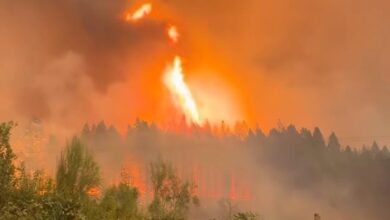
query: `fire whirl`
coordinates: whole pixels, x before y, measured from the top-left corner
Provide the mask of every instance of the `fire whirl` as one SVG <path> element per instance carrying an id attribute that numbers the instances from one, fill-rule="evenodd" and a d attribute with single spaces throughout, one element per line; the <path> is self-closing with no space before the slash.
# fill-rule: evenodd
<path id="1" fill-rule="evenodd" d="M 171 94 L 174 103 L 182 112 L 186 118 L 187 124 L 201 124 L 201 120 L 197 104 L 193 96 L 190 88 L 186 82 L 184 77 L 182 65 L 182 60 L 180 56 L 176 55 L 171 63 L 167 67 L 163 77 L 163 81 L 165 85 Z M 144 18 L 151 13 L 152 9 L 152 4 L 146 3 L 132 13 L 127 13 L 126 17 L 126 21 L 136 21 L 140 20 Z M 168 25 L 167 34 L 170 40 L 174 43 L 178 43 L 180 35 L 176 26 L 172 25 Z"/>
<path id="2" fill-rule="evenodd" d="M 182 70 L 182 65 L 181 58 L 177 55 L 174 59 L 173 64 L 167 68 L 167 70 L 165 74 L 164 81 L 167 87 L 170 91 L 176 104 L 180 107 L 187 119 L 189 123 L 193 123 L 200 124 L 200 119 L 198 111 L 197 105 L 193 97 L 190 89 L 184 80 L 184 76 Z"/>

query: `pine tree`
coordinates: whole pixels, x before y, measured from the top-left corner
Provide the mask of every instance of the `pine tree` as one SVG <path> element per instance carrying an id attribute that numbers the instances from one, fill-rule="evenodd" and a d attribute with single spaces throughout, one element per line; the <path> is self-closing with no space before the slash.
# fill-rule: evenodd
<path id="1" fill-rule="evenodd" d="M 317 127 L 316 127 L 313 132 L 313 139 L 315 147 L 324 148 L 325 146 L 325 142 L 322 134 L 319 128 Z"/>
<path id="2" fill-rule="evenodd" d="M 333 131 L 329 137 L 328 145 L 328 149 L 332 151 L 340 151 L 340 147 L 341 147 L 337 137 Z"/>

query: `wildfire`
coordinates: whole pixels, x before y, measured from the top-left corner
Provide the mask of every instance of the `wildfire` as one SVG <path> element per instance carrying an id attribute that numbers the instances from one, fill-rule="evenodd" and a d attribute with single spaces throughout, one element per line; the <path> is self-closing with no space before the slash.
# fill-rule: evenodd
<path id="1" fill-rule="evenodd" d="M 171 42 L 177 43 L 180 35 L 179 34 L 178 30 L 177 30 L 176 26 L 170 25 L 172 26 L 169 26 L 168 30 L 168 34 L 169 38 L 173 41 Z"/>
<path id="2" fill-rule="evenodd" d="M 101 194 L 101 192 L 99 188 L 97 187 L 92 187 L 94 188 L 90 188 L 87 192 L 87 194 L 91 197 L 98 198 Z"/>
<path id="3" fill-rule="evenodd" d="M 152 4 L 148 3 L 145 3 L 138 9 L 134 12 L 132 13 L 128 13 L 126 16 L 126 20 L 129 21 L 137 21 L 143 18 L 147 15 L 151 13 L 152 9 Z"/>
<path id="4" fill-rule="evenodd" d="M 173 62 L 167 69 L 164 75 L 164 80 L 165 84 L 174 98 L 174 102 L 178 105 L 183 112 L 186 118 L 187 122 L 198 124 L 201 123 L 197 106 L 190 89 L 184 80 L 184 75 L 182 69 L 182 64 L 180 56 L 175 56 Z M 133 13 L 126 14 L 126 21 L 137 21 L 144 18 L 147 15 L 151 13 L 152 9 L 152 4 L 146 3 Z M 176 26 L 172 25 L 168 25 L 167 34 L 169 38 L 173 43 L 177 43 L 180 35 Z"/>
<path id="5" fill-rule="evenodd" d="M 182 62 L 180 57 L 176 56 L 173 62 L 167 69 L 164 77 L 164 81 L 167 87 L 173 96 L 175 101 L 183 111 L 186 117 L 186 119 L 193 123 L 199 124 L 201 123 L 196 103 L 188 86 L 184 80 L 183 72 L 182 67 Z"/>

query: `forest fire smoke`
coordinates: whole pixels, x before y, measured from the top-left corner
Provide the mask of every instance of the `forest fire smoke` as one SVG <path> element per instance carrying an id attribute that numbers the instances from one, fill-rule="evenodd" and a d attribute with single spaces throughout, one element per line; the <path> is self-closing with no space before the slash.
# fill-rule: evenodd
<path id="1" fill-rule="evenodd" d="M 201 169 L 198 165 L 194 165 L 191 169 L 191 173 L 185 173 L 182 168 L 181 171 L 176 170 L 176 174 L 181 178 L 189 175 L 192 182 L 196 186 L 193 193 L 202 199 L 217 200 L 227 197 L 232 201 L 241 201 L 241 202 L 253 200 L 252 189 L 249 189 L 247 185 L 242 181 L 237 181 L 234 174 L 226 174 L 220 173 L 216 170 L 211 170 Z M 132 161 L 134 162 L 131 164 L 125 164 L 121 169 L 121 182 L 130 186 L 136 187 L 139 191 L 141 202 L 144 202 L 153 197 L 153 189 L 151 183 L 148 179 L 147 168 L 141 163 Z M 96 188 L 89 190 L 89 195 L 95 197 L 99 196 L 101 192 Z M 180 163 L 178 168 L 181 168 Z M 229 182 L 227 185 L 224 183 Z"/>
<path id="2" fill-rule="evenodd" d="M 134 12 L 132 13 L 128 13 L 126 16 L 126 20 L 129 21 L 137 21 L 143 18 L 147 15 L 151 13 L 152 9 L 152 4 L 148 3 L 145 3 L 138 9 Z"/>
<path id="3" fill-rule="evenodd" d="M 161 201 L 167 206 L 182 204 L 177 210 L 188 216 L 179 219 L 232 219 L 241 214 L 258 214 L 257 219 L 313 219 L 313 213 L 320 213 L 323 219 L 342 220 L 390 219 L 389 169 L 390 165 L 390 84 L 389 64 L 390 48 L 389 13 L 384 13 L 390 1 L 317 1 L 300 0 L 291 5 L 289 1 L 228 0 L 200 1 L 161 0 L 44 1 L 0 1 L 0 48 L 0 146 L 8 156 L 0 159 L 6 169 L 0 172 L 0 206 L 0 218 L 17 219 L 32 216 L 42 219 L 75 218 L 93 219 L 166 218 L 156 215 L 167 213 L 155 205 Z M 191 195 L 199 197 L 200 206 L 187 204 Z M 159 169 L 166 174 L 176 181 L 160 179 Z M 166 190 L 166 183 L 174 182 L 172 189 Z M 166 197 L 166 191 L 175 193 Z M 351 93 L 359 99 L 351 99 Z M 81 174 L 75 179 L 73 173 Z"/>

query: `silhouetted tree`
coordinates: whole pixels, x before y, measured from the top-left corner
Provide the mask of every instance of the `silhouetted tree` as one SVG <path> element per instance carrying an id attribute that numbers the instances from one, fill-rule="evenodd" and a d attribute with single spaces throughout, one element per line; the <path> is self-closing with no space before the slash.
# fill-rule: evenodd
<path id="1" fill-rule="evenodd" d="M 314 148 L 315 147 L 324 148 L 325 146 L 325 142 L 322 134 L 319 128 L 317 127 L 315 127 L 313 133 Z"/>
<path id="2" fill-rule="evenodd" d="M 372 145 L 370 151 L 371 149 L 371 154 L 373 158 L 377 158 L 380 157 L 381 151 L 379 147 L 379 146 L 375 140 Z"/>
<path id="3" fill-rule="evenodd" d="M 340 151 L 340 149 L 341 147 L 337 137 L 333 131 L 329 137 L 328 145 L 328 149 L 332 151 L 338 151 L 336 152 Z"/>
<path id="4" fill-rule="evenodd" d="M 83 139 L 87 139 L 90 138 L 91 134 L 91 129 L 89 124 L 87 122 L 83 127 L 81 134 L 81 136 Z"/>
<path id="5" fill-rule="evenodd" d="M 384 157 L 389 157 L 389 151 L 387 146 L 383 146 L 382 151 L 382 155 L 384 155 Z"/>
<path id="6" fill-rule="evenodd" d="M 98 123 L 95 130 L 96 135 L 105 135 L 107 131 L 107 127 L 104 121 L 102 121 Z"/>
<path id="7" fill-rule="evenodd" d="M 300 134 L 301 136 L 305 141 L 306 143 L 310 143 L 311 139 L 313 138 L 311 133 L 309 129 L 303 128 L 300 130 Z"/>

